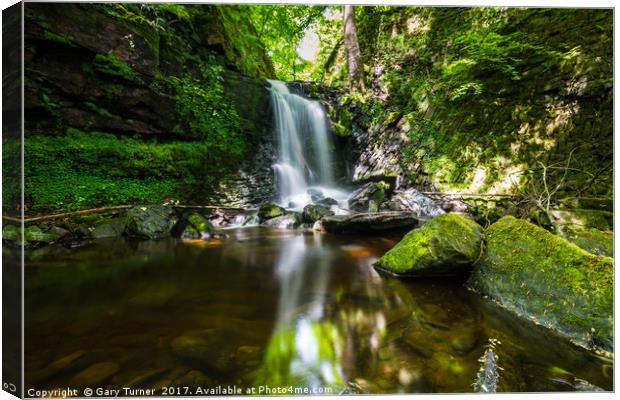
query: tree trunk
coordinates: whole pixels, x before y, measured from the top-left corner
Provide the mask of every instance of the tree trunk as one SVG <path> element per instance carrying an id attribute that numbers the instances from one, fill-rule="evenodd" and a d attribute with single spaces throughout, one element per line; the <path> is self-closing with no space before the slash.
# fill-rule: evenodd
<path id="1" fill-rule="evenodd" d="M 354 13 L 354 9 L 352 5 L 344 5 L 344 42 L 346 51 L 349 82 L 351 90 L 365 90 L 363 65 L 362 65 L 359 45 L 357 37 Z"/>

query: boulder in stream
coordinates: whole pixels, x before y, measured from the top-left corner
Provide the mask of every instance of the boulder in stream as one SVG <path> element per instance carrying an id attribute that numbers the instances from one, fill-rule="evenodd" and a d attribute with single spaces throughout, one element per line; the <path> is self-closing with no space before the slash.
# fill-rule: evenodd
<path id="1" fill-rule="evenodd" d="M 313 223 L 318 220 L 326 216 L 334 215 L 334 212 L 329 209 L 331 208 L 321 205 L 315 205 L 309 204 L 304 207 L 302 215 L 303 221 L 307 223 Z"/>
<path id="2" fill-rule="evenodd" d="M 389 231 L 400 231 L 412 229 L 418 225 L 418 220 L 412 213 L 400 212 L 378 212 L 374 213 L 365 213 L 345 215 L 327 216 L 320 220 L 320 225 L 315 228 L 331 233 L 360 233 L 364 234 L 383 233 Z"/>
<path id="3" fill-rule="evenodd" d="M 146 239 L 160 239 L 169 236 L 171 229 L 176 223 L 176 214 L 172 208 L 160 205 L 153 205 L 151 206 L 137 206 L 129 209 L 126 214 L 127 224 L 126 233 L 130 236 Z"/>
<path id="4" fill-rule="evenodd" d="M 284 208 L 274 204 L 268 203 L 264 203 L 259 207 L 258 214 L 260 221 L 264 221 L 267 220 L 284 215 L 287 212 Z"/>
<path id="5" fill-rule="evenodd" d="M 415 189 L 409 189 L 407 190 L 394 193 L 391 199 L 391 203 L 398 204 L 401 208 L 403 210 L 415 213 L 418 216 L 424 216 L 435 217 L 445 213 L 439 205 L 434 200 Z"/>
<path id="6" fill-rule="evenodd" d="M 295 228 L 300 225 L 302 220 L 301 213 L 292 212 L 273 218 L 271 218 L 261 223 L 260 225 L 265 227 L 280 228 L 284 229 L 289 228 Z"/>
<path id="7" fill-rule="evenodd" d="M 613 259 L 594 255 L 559 237 L 531 223 L 507 215 L 486 229 L 486 250 L 484 255 L 476 264 L 468 282 L 469 287 L 493 299 L 506 308 L 568 337 L 573 342 L 583 346 L 613 352 Z"/>
<path id="8" fill-rule="evenodd" d="M 384 201 L 387 195 L 386 193 L 390 187 L 387 183 L 382 181 L 378 182 L 368 182 L 359 188 L 350 195 L 348 202 L 350 209 L 357 212 L 377 212 L 380 204 Z"/>
<path id="9" fill-rule="evenodd" d="M 125 231 L 127 223 L 126 218 L 113 218 L 111 219 L 107 219 L 97 225 L 94 229 L 92 233 L 92 237 L 96 239 L 121 236 Z"/>
<path id="10" fill-rule="evenodd" d="M 409 232 L 400 242 L 376 262 L 375 267 L 380 270 L 396 275 L 418 277 L 445 276 L 463 276 L 470 272 L 472 265 L 480 255 L 483 241 L 483 229 L 473 220 L 463 215 L 450 213 L 439 216 L 429 221 L 422 227 Z"/>

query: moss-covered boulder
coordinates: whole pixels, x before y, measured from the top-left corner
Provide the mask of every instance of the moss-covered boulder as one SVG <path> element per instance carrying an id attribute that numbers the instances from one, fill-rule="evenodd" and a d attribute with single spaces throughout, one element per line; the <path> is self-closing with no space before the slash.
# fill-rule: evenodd
<path id="1" fill-rule="evenodd" d="M 352 193 L 348 200 L 349 208 L 354 211 L 361 212 L 376 212 L 379 210 L 379 206 L 386 198 L 391 185 L 383 181 L 377 182 L 368 182 Z"/>
<path id="2" fill-rule="evenodd" d="M 265 203 L 259 207 L 258 216 L 261 221 L 262 221 L 277 217 L 284 215 L 287 211 L 285 209 L 277 205 L 269 203 Z"/>
<path id="3" fill-rule="evenodd" d="M 4 225 L 2 228 L 2 239 L 8 241 L 15 242 L 19 242 L 21 239 L 20 227 L 13 225 Z"/>
<path id="4" fill-rule="evenodd" d="M 124 218 L 112 218 L 114 219 L 105 220 L 97 225 L 95 227 L 92 233 L 92 237 L 96 239 L 101 238 L 113 237 L 117 237 L 123 235 L 125 231 L 127 224 L 127 220 Z"/>
<path id="5" fill-rule="evenodd" d="M 209 237 L 215 232 L 215 228 L 205 217 L 200 214 L 196 213 L 191 213 L 187 218 L 184 229 L 181 234 L 181 237 L 186 238 L 198 239 L 202 238 Z"/>
<path id="6" fill-rule="evenodd" d="M 127 224 L 126 233 L 130 236 L 146 239 L 158 239 L 170 236 L 170 232 L 172 228 L 176 223 L 176 214 L 170 207 L 158 205 L 152 206 L 139 206 L 129 209 L 126 214 Z"/>
<path id="7" fill-rule="evenodd" d="M 607 351 L 613 351 L 613 259 L 606 257 L 596 256 L 541 228 L 526 221 L 507 216 L 492 224 L 486 231 L 486 250 L 484 255 L 476 264 L 468 282 L 470 287 L 496 300 L 506 308 L 563 334 L 576 343 L 589 347 L 597 347 Z"/>
<path id="8" fill-rule="evenodd" d="M 321 205 L 315 205 L 309 204 L 304 207 L 302 215 L 303 222 L 308 223 L 313 223 L 318 220 L 326 216 L 334 215 L 334 211 L 331 211 L 329 207 Z"/>
<path id="9" fill-rule="evenodd" d="M 410 232 L 393 248 L 377 261 L 374 267 L 395 275 L 404 276 L 426 277 L 433 276 L 461 276 L 468 273 L 472 265 L 480 255 L 483 239 L 483 228 L 467 216 L 456 214 L 445 214 L 432 219 L 420 228 Z"/>
<path id="10" fill-rule="evenodd" d="M 44 232 L 39 226 L 33 225 L 25 228 L 24 235 L 25 241 L 29 243 L 42 243 L 46 244 L 51 243 L 57 240 L 62 236 L 57 233 L 52 231 Z"/>
<path id="11" fill-rule="evenodd" d="M 302 214 L 295 212 L 291 212 L 277 217 L 271 218 L 261 223 L 261 226 L 275 228 L 288 229 L 295 228 L 300 226 L 302 222 Z"/>

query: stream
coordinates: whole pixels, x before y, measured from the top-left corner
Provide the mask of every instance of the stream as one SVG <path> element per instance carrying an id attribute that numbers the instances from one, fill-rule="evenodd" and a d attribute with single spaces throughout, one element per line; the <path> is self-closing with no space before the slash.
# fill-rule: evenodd
<path id="1" fill-rule="evenodd" d="M 461 281 L 431 280 L 400 280 L 378 274 L 370 265 L 400 238 L 396 237 L 371 237 L 321 234 L 317 232 L 253 227 L 228 230 L 229 239 L 137 241 L 121 238 L 87 242 L 85 246 L 71 250 L 55 244 L 26 254 L 25 305 L 26 388 L 48 389 L 69 386 L 160 388 L 180 385 L 210 387 L 232 384 L 244 389 L 261 386 L 303 388 L 314 393 L 342 393 L 471 392 L 489 338 L 500 341 L 495 346 L 499 376 L 497 390 L 514 392 L 592 390 L 592 385 L 608 390 L 612 389 L 612 365 L 508 313 L 464 288 Z"/>

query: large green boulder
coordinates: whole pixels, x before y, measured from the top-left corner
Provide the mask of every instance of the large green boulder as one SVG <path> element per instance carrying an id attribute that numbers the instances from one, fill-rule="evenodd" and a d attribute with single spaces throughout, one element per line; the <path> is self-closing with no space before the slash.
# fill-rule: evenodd
<path id="1" fill-rule="evenodd" d="M 2 239 L 5 240 L 13 242 L 20 242 L 21 240 L 21 229 L 19 226 L 11 225 L 4 225 L 2 229 Z"/>
<path id="2" fill-rule="evenodd" d="M 309 204 L 304 207 L 302 215 L 303 221 L 306 223 L 313 223 L 318 220 L 326 216 L 334 215 L 334 213 L 328 206 Z"/>
<path id="3" fill-rule="evenodd" d="M 126 232 L 130 236 L 146 239 L 158 239 L 170 236 L 171 228 L 176 224 L 176 216 L 173 210 L 169 207 L 158 205 L 153 206 L 139 206 L 129 209 L 126 214 L 127 222 Z"/>
<path id="4" fill-rule="evenodd" d="M 214 226 L 203 216 L 197 213 L 191 213 L 187 218 L 187 222 L 180 237 L 193 239 L 208 238 L 213 234 L 215 230 Z"/>
<path id="5" fill-rule="evenodd" d="M 266 203 L 259 206 L 258 216 L 261 221 L 265 221 L 266 220 L 284 215 L 287 211 L 285 209 L 275 204 Z"/>
<path id="6" fill-rule="evenodd" d="M 43 243 L 48 244 L 53 242 L 57 240 L 62 236 L 57 233 L 52 231 L 44 231 L 38 226 L 33 225 L 25 228 L 24 235 L 25 241 L 29 243 Z"/>
<path id="7" fill-rule="evenodd" d="M 461 276 L 467 274 L 480 255 L 483 241 L 483 228 L 471 219 L 465 216 L 457 214 L 445 214 L 432 219 L 420 228 L 411 231 L 394 247 L 378 260 L 374 267 L 395 275 L 404 276 L 426 277 L 435 276 Z"/>
<path id="8" fill-rule="evenodd" d="M 507 215 L 486 229 L 486 250 L 484 255 L 476 264 L 468 282 L 470 287 L 495 300 L 508 309 L 529 318 L 566 336 L 574 342 L 587 347 L 594 347 L 613 352 L 613 259 L 606 257 L 596 256 L 541 228 L 525 221 Z"/>

